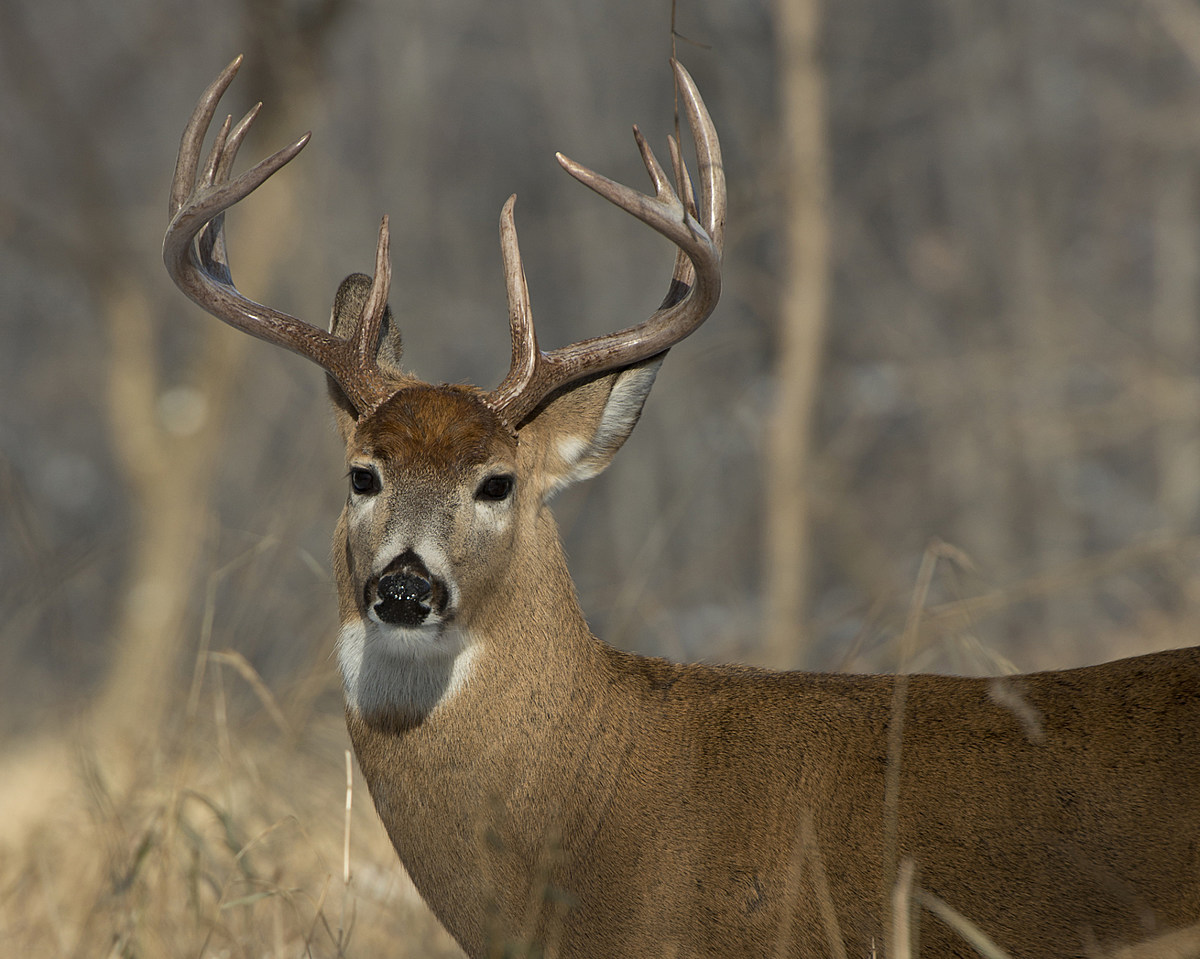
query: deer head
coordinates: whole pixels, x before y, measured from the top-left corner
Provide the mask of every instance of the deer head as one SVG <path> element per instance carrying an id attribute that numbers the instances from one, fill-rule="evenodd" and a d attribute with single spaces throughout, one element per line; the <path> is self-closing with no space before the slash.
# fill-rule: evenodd
<path id="1" fill-rule="evenodd" d="M 340 655 L 350 706 L 369 713 L 403 713 L 409 722 L 426 714 L 471 660 L 473 638 L 498 628 L 490 621 L 513 606 L 495 602 L 495 589 L 511 588 L 508 570 L 524 556 L 552 546 L 538 541 L 554 531 L 538 520 L 548 499 L 560 488 L 602 471 L 633 429 L 666 350 L 701 325 L 718 300 L 726 194 L 719 145 L 713 124 L 687 71 L 673 64 L 699 159 L 699 203 L 675 140 L 669 141 L 675 189 L 636 126 L 635 138 L 653 185 L 653 195 L 640 194 L 558 155 L 567 172 L 672 241 L 679 251 L 663 306 L 638 325 L 545 353 L 538 346 L 513 215 L 515 196 L 501 210 L 500 234 L 512 345 L 510 370 L 496 389 L 424 384 L 403 370 L 401 336 L 387 303 L 390 279 L 388 220 L 380 225 L 373 278 L 355 273 L 340 284 L 328 331 L 254 302 L 238 292 L 230 276 L 222 214 L 301 152 L 308 135 L 233 179 L 233 162 L 258 107 L 235 126 L 226 118 L 202 167 L 202 144 L 221 96 L 236 75 L 240 58 L 228 66 L 200 98 L 183 136 L 173 184 L 164 258 L 175 283 L 196 303 L 238 329 L 306 356 L 325 369 L 339 429 L 345 442 L 350 492 L 335 535 L 334 560 L 342 625 Z"/>

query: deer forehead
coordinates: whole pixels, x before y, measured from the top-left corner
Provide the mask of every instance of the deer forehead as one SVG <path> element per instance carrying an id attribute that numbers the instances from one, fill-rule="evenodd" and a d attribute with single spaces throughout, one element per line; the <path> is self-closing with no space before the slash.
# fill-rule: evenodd
<path id="1" fill-rule="evenodd" d="M 390 465 L 439 475 L 473 473 L 477 467 L 487 464 L 516 462 L 517 444 L 499 417 L 484 402 L 475 388 L 455 385 L 434 386 L 422 384 L 401 389 L 373 413 L 359 421 L 349 437 L 347 456 L 351 460 L 363 456 Z"/>

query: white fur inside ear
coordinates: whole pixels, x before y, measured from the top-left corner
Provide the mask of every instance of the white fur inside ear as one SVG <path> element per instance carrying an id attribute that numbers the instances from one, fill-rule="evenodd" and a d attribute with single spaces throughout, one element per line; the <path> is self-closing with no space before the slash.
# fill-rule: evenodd
<path id="1" fill-rule="evenodd" d="M 588 444 L 585 438 L 577 435 L 568 435 L 559 438 L 556 444 L 558 456 L 564 465 L 565 471 L 570 471 L 574 466 L 587 452 Z"/>
<path id="2" fill-rule="evenodd" d="M 640 417 L 644 402 L 654 382 L 662 361 L 661 357 L 653 361 L 627 370 L 620 374 L 614 383 L 599 424 L 585 455 L 579 459 L 570 481 L 589 478 L 602 471 L 628 437 Z"/>
<path id="3" fill-rule="evenodd" d="M 559 439 L 558 450 L 563 460 L 563 471 L 554 489 L 560 489 L 575 482 L 593 477 L 605 469 L 628 437 L 640 417 L 644 402 L 654 382 L 662 361 L 661 357 L 623 371 L 615 380 L 594 433 L 589 442 L 574 434 Z"/>

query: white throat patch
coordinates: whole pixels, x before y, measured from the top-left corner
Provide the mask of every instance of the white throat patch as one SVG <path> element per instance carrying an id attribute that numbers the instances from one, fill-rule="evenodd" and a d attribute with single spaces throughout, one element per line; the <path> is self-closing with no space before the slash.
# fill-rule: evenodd
<path id="1" fill-rule="evenodd" d="M 469 682 L 479 646 L 472 636 L 460 630 L 438 626 L 407 628 L 386 625 L 372 620 L 345 623 L 339 632 L 337 651 L 347 705 L 364 714 L 397 711 L 423 716 L 451 699 Z"/>

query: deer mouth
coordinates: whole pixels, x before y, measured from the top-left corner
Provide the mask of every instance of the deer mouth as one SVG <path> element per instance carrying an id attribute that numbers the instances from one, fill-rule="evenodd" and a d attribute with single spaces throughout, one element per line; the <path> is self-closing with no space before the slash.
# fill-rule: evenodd
<path id="1" fill-rule="evenodd" d="M 378 577 L 374 577 L 365 585 L 364 594 L 366 605 L 380 622 L 388 625 L 412 628 L 434 621 L 442 621 L 445 617 L 450 592 L 441 579 L 432 575 L 420 557 L 413 550 L 407 550 L 389 564 Z"/>

